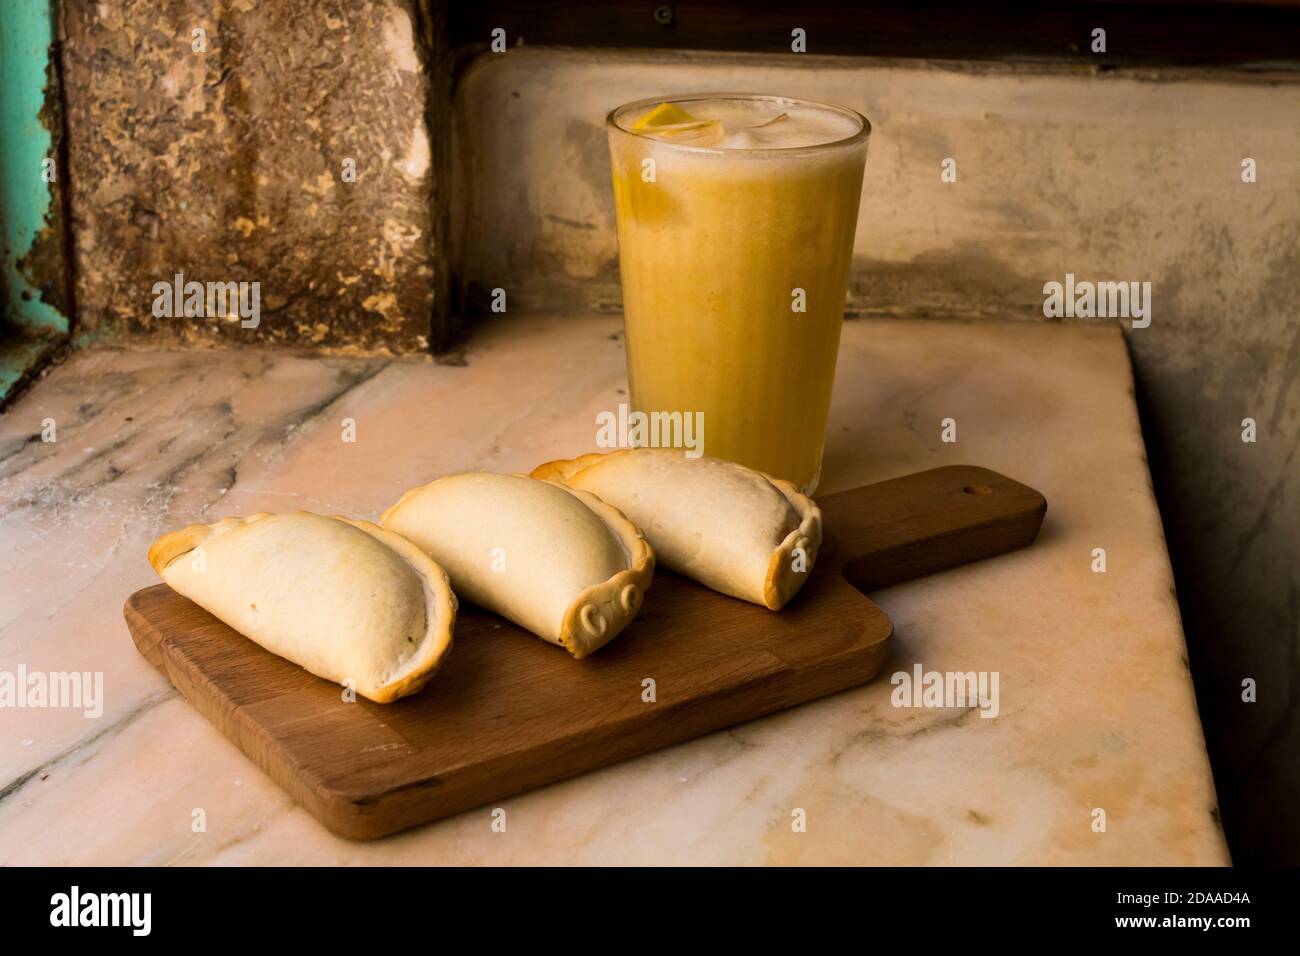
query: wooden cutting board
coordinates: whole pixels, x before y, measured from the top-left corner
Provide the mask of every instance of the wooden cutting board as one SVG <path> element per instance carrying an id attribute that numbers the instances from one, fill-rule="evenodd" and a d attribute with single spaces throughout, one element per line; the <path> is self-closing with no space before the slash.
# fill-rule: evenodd
<path id="1" fill-rule="evenodd" d="M 582 662 L 491 614 L 462 603 L 448 660 L 423 692 L 389 705 L 343 701 L 341 689 L 260 648 L 163 584 L 138 591 L 126 603 L 124 614 L 137 648 L 200 712 L 331 831 L 354 839 L 379 837 L 864 683 L 882 668 L 892 631 L 891 621 L 860 592 L 1023 547 L 1035 540 L 1047 506 L 1042 494 L 987 469 L 954 465 L 819 498 L 826 536 L 810 581 L 779 614 L 724 596 L 659 568 L 640 615 L 619 638 Z M 652 679 L 655 700 L 645 700 Z"/>

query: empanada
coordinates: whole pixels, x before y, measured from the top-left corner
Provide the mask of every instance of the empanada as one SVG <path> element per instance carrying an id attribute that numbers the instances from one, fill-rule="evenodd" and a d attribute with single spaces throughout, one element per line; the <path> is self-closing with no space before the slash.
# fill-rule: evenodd
<path id="1" fill-rule="evenodd" d="M 807 580 L 822 540 L 821 510 L 792 484 L 728 461 L 705 457 L 690 459 L 677 450 L 638 448 L 545 463 L 531 472 L 534 478 L 564 482 L 569 488 L 591 492 L 621 511 L 641 529 L 663 566 L 694 579 L 719 592 L 779 610 Z"/>
<path id="2" fill-rule="evenodd" d="M 563 646 L 577 658 L 583 658 L 615 637 L 635 617 L 653 575 L 654 554 L 634 525 L 615 509 L 588 493 L 518 475 L 470 473 L 444 477 L 410 491 L 382 515 L 381 525 L 410 539 L 447 570 L 454 588 L 462 597 L 503 616 L 548 641 Z"/>
<path id="3" fill-rule="evenodd" d="M 357 693 L 382 704 L 417 691 L 431 678 L 450 648 L 457 604 L 446 574 L 418 547 L 394 533 L 367 522 L 298 512 L 227 518 L 210 525 L 195 525 L 160 537 L 150 549 L 147 559 L 168 585 L 259 645 L 323 678 L 342 684 L 350 680 Z"/>

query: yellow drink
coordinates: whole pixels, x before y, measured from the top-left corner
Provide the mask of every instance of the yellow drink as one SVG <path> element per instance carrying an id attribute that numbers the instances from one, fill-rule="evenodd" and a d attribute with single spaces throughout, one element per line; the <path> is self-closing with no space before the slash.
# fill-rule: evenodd
<path id="1" fill-rule="evenodd" d="M 869 127 L 861 116 L 849 110 L 781 98 L 723 94 L 643 101 L 614 110 L 608 124 L 617 211 L 629 382 L 633 408 L 640 412 L 703 413 L 704 454 L 733 460 L 813 490 L 818 480 L 851 259 Z"/>

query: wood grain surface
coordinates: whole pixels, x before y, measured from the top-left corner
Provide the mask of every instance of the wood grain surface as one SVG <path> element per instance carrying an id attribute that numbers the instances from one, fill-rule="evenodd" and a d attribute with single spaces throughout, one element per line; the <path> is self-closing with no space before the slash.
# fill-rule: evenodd
<path id="1" fill-rule="evenodd" d="M 864 683 L 880 672 L 893 630 L 889 618 L 861 592 L 1023 547 L 1036 537 L 1047 505 L 1040 493 L 987 469 L 952 465 L 820 498 L 826 537 L 810 581 L 785 609 L 777 613 L 721 595 L 659 568 L 640 615 L 620 638 L 582 662 L 493 615 L 462 602 L 449 659 L 424 691 L 389 705 L 344 701 L 341 689 L 258 647 L 164 584 L 131 594 L 123 611 L 137 648 L 199 711 L 332 832 L 355 839 L 379 837 Z M 646 680 L 654 680 L 655 701 L 643 700 Z"/>

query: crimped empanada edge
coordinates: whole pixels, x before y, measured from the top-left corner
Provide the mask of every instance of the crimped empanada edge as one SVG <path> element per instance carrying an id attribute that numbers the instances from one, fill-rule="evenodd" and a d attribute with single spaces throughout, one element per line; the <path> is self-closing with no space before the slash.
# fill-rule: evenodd
<path id="1" fill-rule="evenodd" d="M 269 517 L 269 513 L 261 512 L 250 515 L 227 517 L 210 524 L 195 524 L 161 536 L 155 540 L 148 551 L 147 558 L 152 567 L 161 577 L 165 568 L 178 558 L 196 549 L 208 538 L 231 531 L 238 527 Z"/>
<path id="2" fill-rule="evenodd" d="M 628 557 L 629 567 L 606 580 L 582 591 L 567 608 L 561 623 L 559 642 L 577 659 L 582 659 L 605 645 L 630 624 L 643 604 L 646 591 L 651 585 L 655 564 L 655 553 L 638 527 L 619 510 L 592 493 L 572 488 L 557 480 L 541 479 L 563 489 L 591 510 L 618 538 Z"/>
<path id="3" fill-rule="evenodd" d="M 811 498 L 805 495 L 791 482 L 763 475 L 785 497 L 800 516 L 800 524 L 788 534 L 773 552 L 768 567 L 763 589 L 763 603 L 770 610 L 779 611 L 806 582 L 813 569 L 822 538 L 822 525 L 820 509 Z M 806 569 L 801 572 L 793 569 L 792 554 L 798 548 L 802 548 L 806 558 Z"/>
<path id="4" fill-rule="evenodd" d="M 410 540 L 395 532 L 368 521 L 334 515 L 329 516 L 349 524 L 370 535 L 394 552 L 410 566 L 421 580 L 426 593 L 426 624 L 425 639 L 401 671 L 392 676 L 369 697 L 377 703 L 388 703 L 417 692 L 425 686 L 441 666 L 452 646 L 458 603 L 445 570 Z"/>
<path id="5" fill-rule="evenodd" d="M 581 471 L 626 449 L 622 449 L 606 453 L 591 453 L 571 459 L 559 459 L 547 462 L 537 466 L 529 473 L 529 477 L 561 484 L 565 484 Z"/>

